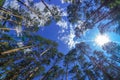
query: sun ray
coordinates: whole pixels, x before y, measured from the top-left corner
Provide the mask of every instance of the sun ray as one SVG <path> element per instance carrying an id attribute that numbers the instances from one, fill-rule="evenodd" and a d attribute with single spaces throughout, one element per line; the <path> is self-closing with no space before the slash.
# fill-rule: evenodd
<path id="1" fill-rule="evenodd" d="M 95 39 L 96 44 L 100 46 L 102 46 L 107 43 L 111 41 L 110 40 L 108 36 L 106 35 L 97 35 L 97 37 Z"/>

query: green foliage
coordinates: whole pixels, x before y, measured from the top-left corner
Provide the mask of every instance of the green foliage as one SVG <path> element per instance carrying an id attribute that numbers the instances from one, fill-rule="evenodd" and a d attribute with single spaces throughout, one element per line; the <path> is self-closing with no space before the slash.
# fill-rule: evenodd
<path id="1" fill-rule="evenodd" d="M 2 37 L 4 40 L 13 40 L 13 38 L 6 34 L 3 34 Z"/>
<path id="2" fill-rule="evenodd" d="M 1 29 L 0 31 L 2 31 L 0 35 L 0 57 L 1 58 L 0 63 L 0 70 L 4 70 L 2 74 L 0 73 L 1 76 L 5 76 L 4 77 L 0 77 L 0 79 L 5 80 L 9 80 L 7 79 L 14 80 L 19 80 L 17 79 L 24 80 L 31 80 L 38 75 L 42 77 L 43 76 L 54 76 L 54 78 L 58 78 L 59 75 L 56 76 L 56 73 L 58 73 L 60 67 L 59 66 L 53 67 L 54 71 L 53 69 L 52 75 L 44 72 L 48 69 L 46 69 L 46 66 L 51 67 L 51 66 L 55 66 L 53 63 L 53 62 L 57 64 L 56 62 L 58 62 L 63 58 L 63 54 L 59 52 L 58 52 L 57 48 L 58 44 L 55 42 L 42 37 L 37 34 L 37 32 L 39 29 L 38 24 L 39 26 L 39 22 L 36 20 L 30 18 L 29 12 L 30 11 L 32 12 L 36 15 L 38 15 L 31 7 L 26 5 L 22 2 L 19 0 L 17 0 L 17 1 L 22 4 L 20 5 L 26 7 L 29 11 L 27 11 L 27 10 L 20 7 L 19 10 L 12 8 L 8 7 L 8 9 L 2 8 L 1 9 L 3 13 L 4 14 L 0 15 L 7 19 L 5 20 L 3 19 L 1 24 L 0 22 L 0 28 L 2 29 L 4 28 L 3 32 Z M 45 25 L 49 25 L 51 22 L 52 17 L 54 17 L 55 20 L 60 20 L 60 14 L 58 10 L 58 7 L 54 6 L 54 14 L 51 18 L 51 15 L 48 19 L 46 23 L 45 21 L 44 27 Z M 13 30 L 13 32 L 17 32 L 17 34 L 23 34 L 18 36 L 17 35 L 11 36 L 12 32 L 11 34 L 11 30 Z M 0 6 L 3 5 L 3 1 L 5 0 L 0 0 Z M 48 7 L 46 11 L 46 13 L 49 12 Z M 34 5 L 34 4 L 30 2 L 30 5 Z M 33 23 L 31 25 L 27 24 L 29 23 Z M 21 26 L 20 28 L 16 28 L 20 26 Z M 5 31 L 8 30 L 10 31 L 10 32 Z M 46 16 L 47 17 L 42 17 L 44 18 L 48 17 Z M 45 73 L 44 75 L 42 74 Z M 6 24 L 7 22 L 7 26 Z M 21 28 L 21 30 L 19 29 Z M 9 33 L 10 35 L 8 35 Z M 41 14 L 40 15 L 41 17 Z M 16 30 L 17 29 L 19 30 Z M 2 54 L 3 53 L 5 54 Z M 51 77 L 50 78 L 51 80 Z"/>
<path id="3" fill-rule="evenodd" d="M 4 6 L 3 5 L 5 1 L 6 0 L 0 0 L 0 6 Z"/>
<path id="4" fill-rule="evenodd" d="M 40 24 L 39 20 L 30 18 L 30 14 L 34 13 L 41 21 L 42 19 L 44 23 L 45 24 L 41 26 L 46 26 L 50 24 L 53 20 L 52 21 L 53 18 L 56 22 L 62 19 L 61 17 L 61 13 L 58 8 L 57 6 L 52 6 L 52 8 L 47 7 L 45 2 L 43 0 L 43 2 L 46 7 L 43 12 L 43 13 L 47 13 L 48 12 L 52 14 L 50 15 L 44 16 L 42 15 L 42 11 L 37 10 L 30 6 L 25 5 L 24 2 L 20 2 L 23 0 L 17 0 L 21 6 L 19 10 L 8 8 L 9 10 L 5 9 L 7 10 L 2 16 L 8 19 L 4 20 L 1 20 L 0 27 L 1 28 L 12 28 L 13 32 L 17 32 L 19 34 L 23 34 L 18 36 L 17 35 L 11 36 L 12 33 L 10 33 L 11 30 L 4 32 L 6 30 L 0 30 L 0 65 L 0 72 L 0 79 L 5 80 L 31 80 L 35 78 L 37 76 L 39 76 L 41 80 L 65 80 L 69 79 L 76 80 L 83 80 L 87 78 L 90 80 L 100 80 L 104 79 L 107 80 L 112 79 L 119 80 L 120 71 L 119 66 L 117 63 L 120 62 L 120 46 L 117 44 L 112 42 L 103 46 L 103 50 L 107 52 L 97 51 L 98 50 L 93 51 L 89 45 L 84 42 L 78 43 L 77 42 L 76 46 L 65 55 L 57 50 L 57 48 L 58 44 L 55 42 L 42 37 L 37 34 L 39 29 L 41 29 L 37 26 Z M 91 0 L 91 1 L 87 0 L 83 1 L 77 0 L 64 0 L 71 3 L 70 4 L 68 3 L 67 10 L 68 15 L 67 17 L 70 23 L 74 24 L 80 22 L 78 21 L 84 22 L 79 24 L 78 25 L 75 29 L 76 37 L 78 34 L 79 38 L 86 30 L 91 29 L 97 24 L 101 23 L 102 25 L 102 27 L 100 28 L 107 29 L 109 28 L 104 28 L 114 23 L 118 23 L 120 22 L 119 9 L 120 1 L 118 0 L 106 1 Z M 120 32 L 119 25 L 114 31 L 120 34 Z M 21 26 L 22 31 L 18 30 L 14 30 L 19 26 Z M 2 6 L 5 0 L 1 0 L 0 2 L 0 6 Z M 102 23 L 103 22 L 107 20 L 112 22 L 106 23 Z M 34 3 L 30 1 L 29 5 L 34 5 Z M 110 57 L 106 56 L 106 54 L 110 54 Z M 44 19 L 45 17 L 47 20 L 46 22 Z M 6 21 L 5 25 L 2 24 Z M 105 11 L 103 10 L 108 10 L 109 11 Z"/>
<path id="5" fill-rule="evenodd" d="M 71 23 L 75 23 L 79 20 L 80 20 L 81 13 L 80 15 L 79 10 L 79 5 L 75 4 L 71 4 L 67 7 L 68 19 Z"/>
<path id="6" fill-rule="evenodd" d="M 112 8 L 116 7 L 120 5 L 120 0 L 113 0 L 115 1 L 107 5 L 111 8 Z"/>

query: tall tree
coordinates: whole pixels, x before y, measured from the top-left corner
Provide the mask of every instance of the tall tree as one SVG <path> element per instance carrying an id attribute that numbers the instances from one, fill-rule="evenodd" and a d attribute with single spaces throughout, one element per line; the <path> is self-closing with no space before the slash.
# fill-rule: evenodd
<path id="1" fill-rule="evenodd" d="M 0 26 L 0 66 L 1 64 L 0 69 L 0 79 L 7 80 L 9 79 L 12 80 L 18 79 L 23 80 L 31 80 L 37 76 L 40 75 L 38 76 L 42 77 L 46 79 L 46 74 L 48 79 L 58 79 L 62 77 L 56 73 L 62 72 L 61 73 L 65 72 L 63 70 L 58 63 L 63 58 L 63 54 L 57 51 L 57 43 L 47 39 L 40 37 L 42 36 L 37 35 L 38 27 L 42 25 L 43 26 L 50 23 L 50 19 L 51 21 L 53 17 L 57 20 L 60 20 L 60 12 L 57 6 L 52 6 L 51 10 L 52 12 L 55 11 L 54 14 L 54 15 L 55 16 L 51 16 L 50 12 L 46 6 L 45 7 L 43 11 L 32 9 L 36 7 L 33 5 L 34 7 L 32 7 L 28 6 L 35 2 L 33 2 L 28 5 L 20 0 L 13 0 L 13 1 L 10 0 L 10 5 L 11 6 L 2 7 L 0 4 L 0 21 L 1 19 Z M 55 66 L 53 71 L 51 72 L 53 73 L 52 76 L 49 72 L 49 74 L 48 76 L 47 68 L 52 66 Z M 18 4 L 18 6 L 12 6 L 16 4 Z M 54 65 L 53 63 L 55 60 L 56 64 Z M 44 5 L 48 4 L 44 2 Z M 32 18 L 33 17 L 33 14 L 36 17 Z M 54 78 L 50 77 L 53 76 L 54 76 Z M 16 3 L 12 3 L 11 2 L 15 2 Z M 39 7 L 37 6 L 36 6 L 37 8 Z M 42 18 L 40 17 L 41 15 L 42 17 Z M 15 35 L 13 35 L 13 34 L 15 33 Z M 14 32 L 12 33 L 9 32 Z"/>

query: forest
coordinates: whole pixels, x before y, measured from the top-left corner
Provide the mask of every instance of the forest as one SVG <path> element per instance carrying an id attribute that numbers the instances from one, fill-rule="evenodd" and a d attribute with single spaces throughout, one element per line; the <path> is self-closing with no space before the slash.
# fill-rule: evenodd
<path id="1" fill-rule="evenodd" d="M 0 0 L 0 80 L 120 80 L 120 0 Z"/>

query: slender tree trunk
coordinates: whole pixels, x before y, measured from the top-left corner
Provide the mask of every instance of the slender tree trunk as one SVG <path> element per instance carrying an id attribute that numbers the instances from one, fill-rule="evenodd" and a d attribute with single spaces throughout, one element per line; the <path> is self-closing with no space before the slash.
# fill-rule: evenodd
<path id="1" fill-rule="evenodd" d="M 95 21 L 92 26 L 94 26 L 96 24 L 109 16 L 110 16 L 110 14 L 114 13 L 114 10 L 111 11 L 103 16 L 102 14 L 99 18 L 98 16 L 99 20 Z M 85 23 L 89 20 L 85 21 L 83 25 L 81 26 L 85 26 Z"/>
<path id="2" fill-rule="evenodd" d="M 116 71 L 119 71 L 120 73 L 120 68 L 112 64 L 108 61 L 105 59 L 103 60 L 107 62 L 105 63 L 107 63 L 114 68 L 118 70 Z"/>
<path id="3" fill-rule="evenodd" d="M 2 45 L 8 44 L 8 42 L 0 42 L 1 46 Z M 1 39 L 0 38 L 0 40 L 1 40 Z"/>
<path id="4" fill-rule="evenodd" d="M 40 80 L 46 80 L 49 74 L 54 68 L 54 66 L 52 66 L 47 72 Z"/>
<path id="5" fill-rule="evenodd" d="M 6 66 L 10 64 L 15 60 L 11 59 L 6 59 L 9 61 L 0 62 L 0 64 L 2 64 L 1 68 L 2 67 L 8 67 Z"/>
<path id="6" fill-rule="evenodd" d="M 7 21 L 12 22 L 19 25 L 22 25 L 21 22 L 13 21 L 15 20 L 8 19 L 2 16 L 0 16 L 0 19 L 3 19 Z"/>
<path id="7" fill-rule="evenodd" d="M 107 60 L 103 57 L 99 57 L 99 59 L 104 58 L 102 63 L 105 62 L 109 64 L 111 66 L 116 69 L 120 72 L 120 68 L 112 64 Z M 101 55 L 102 55 L 102 54 L 101 53 Z M 110 59 L 111 59 L 111 58 L 110 57 Z"/>
<path id="8" fill-rule="evenodd" d="M 114 9 L 103 16 L 98 20 L 93 24 L 95 24 L 101 21 L 115 12 L 116 9 L 117 11 L 117 8 L 114 8 Z"/>
<path id="9" fill-rule="evenodd" d="M 25 3 L 20 0 L 16 0 L 27 8 L 32 12 L 36 14 L 38 17 L 39 18 L 41 19 L 43 17 L 41 16 L 37 13 L 36 13 L 34 9 L 33 9 L 29 6 L 25 4 Z"/>
<path id="10" fill-rule="evenodd" d="M 113 80 L 113 77 L 104 70 L 101 66 L 102 65 L 97 64 L 94 60 L 94 58 L 93 60 L 90 56 L 89 58 L 92 62 L 92 63 L 98 67 L 103 73 L 103 74 L 107 75 L 107 77 L 111 80 Z"/>
<path id="11" fill-rule="evenodd" d="M 27 78 L 27 80 L 29 80 L 34 76 L 37 71 L 38 71 L 39 67 L 36 67 L 29 75 Z"/>
<path id="12" fill-rule="evenodd" d="M 9 22 L 15 23 L 17 25 L 28 26 L 24 24 L 23 24 L 20 22 L 15 21 L 11 19 L 7 19 L 6 17 L 0 16 L 0 19 L 2 19 Z"/>
<path id="13" fill-rule="evenodd" d="M 102 69 L 103 74 L 105 74 L 109 79 L 110 80 L 114 80 L 114 78 L 109 74 L 105 71 L 106 70 L 102 68 L 100 64 L 98 64 L 93 60 L 91 61 L 96 65 L 98 65 L 97 66 L 101 71 Z"/>
<path id="14" fill-rule="evenodd" d="M 113 65 L 109 62 L 108 61 L 106 62 L 114 68 L 118 70 L 116 71 L 119 71 L 120 73 L 120 68 L 115 66 L 116 65 Z"/>
<path id="15" fill-rule="evenodd" d="M 5 55 L 5 54 L 9 54 L 15 52 L 28 48 L 35 47 L 33 46 L 26 46 L 24 47 L 18 48 L 6 51 L 5 51 L 1 53 L 0 54 Z"/>
<path id="16" fill-rule="evenodd" d="M 24 19 L 22 16 L 14 14 L 13 12 L 5 10 L 5 9 L 0 7 L 0 11 L 6 14 L 9 14 L 11 17 L 11 15 L 17 17 L 21 19 Z"/>
<path id="17" fill-rule="evenodd" d="M 101 66 L 102 65 L 97 64 L 92 57 L 91 57 L 85 53 L 86 56 L 90 59 L 94 66 L 95 64 L 103 73 L 103 74 L 107 75 L 107 76 L 110 80 L 114 80 L 114 78 L 104 70 Z"/>
<path id="18" fill-rule="evenodd" d="M 106 24 L 105 23 L 104 27 L 109 25 L 113 23 L 116 19 L 114 19 L 112 20 Z"/>
<path id="19" fill-rule="evenodd" d="M 22 76 L 26 76 L 28 75 L 27 72 L 28 74 L 31 70 L 29 68 L 35 65 L 30 63 L 32 62 L 30 62 L 27 64 L 21 69 L 20 70 L 19 75 L 21 73 L 22 74 L 26 74 Z M 23 70 L 26 69 L 23 73 L 22 70 Z M 30 75 L 29 74 L 29 76 L 30 76 Z M 29 77 L 27 77 L 27 78 L 28 78 Z M 25 78 L 25 80 L 26 80 L 26 79 Z M 30 80 L 30 79 L 29 78 L 29 80 Z"/>
<path id="20" fill-rule="evenodd" d="M 104 3 L 100 5 L 97 9 L 98 10 L 95 10 L 91 15 L 90 13 L 90 17 L 83 23 L 89 22 L 88 21 L 93 15 L 94 17 L 97 12 L 98 14 L 98 12 L 106 3 L 106 1 L 104 1 Z M 109 1 L 108 0 L 108 2 L 109 2 Z M 110 2 L 111 2 L 111 1 L 110 0 Z"/>
<path id="21" fill-rule="evenodd" d="M 40 80 L 47 80 L 49 73 L 54 70 L 54 66 L 55 66 L 57 62 L 57 58 L 54 63 L 53 64 L 53 65 L 47 72 Z"/>
<path id="22" fill-rule="evenodd" d="M 109 16 L 115 12 L 115 10 L 117 10 L 116 6 L 115 8 L 106 14 L 105 15 L 101 15 L 99 18 L 99 20 L 95 21 L 92 26 L 93 26 L 104 19 Z M 101 9 L 103 5 L 101 6 L 97 9 L 97 11 Z M 95 10 L 94 14 L 93 14 L 89 17 L 91 17 L 92 15 L 93 17 L 96 12 Z M 87 20 L 84 22 L 85 23 L 89 20 Z M 84 26 L 85 24 L 82 25 Z M 110 2 L 111 2 L 111 1 L 110 0 Z M 90 19 L 91 18 L 89 18 L 89 19 Z"/>
<path id="23" fill-rule="evenodd" d="M 45 0 L 41 0 L 41 1 L 45 6 L 49 12 L 50 12 L 53 17 L 54 17 L 54 15 L 50 8 L 48 6 L 44 1 Z"/>
<path id="24" fill-rule="evenodd" d="M 15 68 L 15 71 L 14 71 L 15 73 L 13 74 L 13 76 L 10 78 L 10 80 L 16 80 L 17 77 L 19 76 L 20 73 L 23 69 L 25 69 L 25 67 L 27 67 L 31 62 L 28 62 L 26 65 L 22 66 L 22 68 Z M 8 72 L 7 74 L 9 74 Z M 16 70 L 17 70 L 17 71 Z M 12 72 L 13 72 L 13 71 Z"/>
<path id="25" fill-rule="evenodd" d="M 5 25 L 7 21 L 3 21 L 5 22 L 1 25 L 4 26 L 5 26 Z"/>
<path id="26" fill-rule="evenodd" d="M 120 58 L 119 58 L 115 55 L 110 58 L 111 59 L 119 63 L 120 63 Z M 118 58 L 118 59 L 117 60 L 117 58 Z"/>
<path id="27" fill-rule="evenodd" d="M 113 23 L 115 19 L 114 19 L 112 20 L 111 21 L 107 23 L 102 26 L 98 27 L 100 28 L 100 32 L 103 33 L 104 33 L 105 30 L 109 30 L 105 28 L 107 28 L 111 27 L 109 25 Z"/>
<path id="28" fill-rule="evenodd" d="M 104 6 L 106 6 L 104 5 L 108 3 L 109 5 L 112 1 L 111 0 L 107 0 L 106 2 L 106 0 L 96 9 L 98 10 L 95 10 L 92 14 L 93 17 L 96 13 L 98 13 L 99 10 Z"/>
<path id="29" fill-rule="evenodd" d="M 0 30 L 15 30 L 17 29 L 7 28 L 0 28 Z"/>
<path id="30" fill-rule="evenodd" d="M 50 48 L 47 49 L 40 54 L 41 57 L 43 55 L 50 50 Z"/>
<path id="31" fill-rule="evenodd" d="M 68 80 L 68 64 L 66 62 L 66 80 Z"/>

